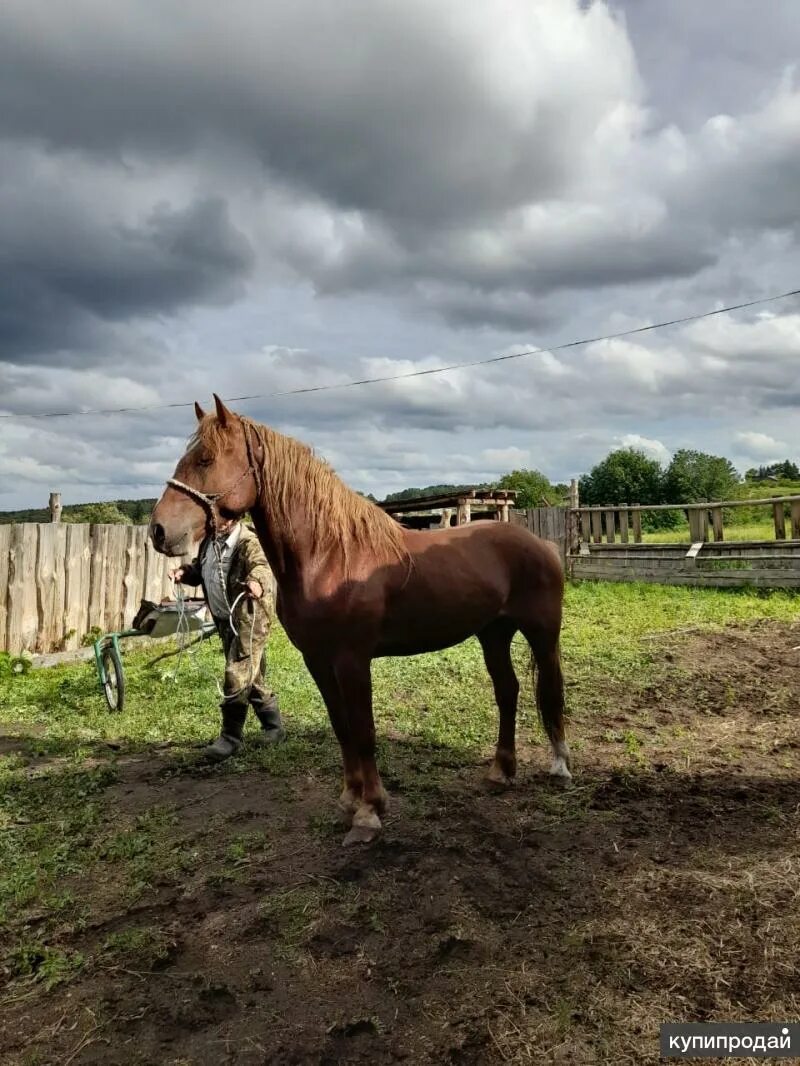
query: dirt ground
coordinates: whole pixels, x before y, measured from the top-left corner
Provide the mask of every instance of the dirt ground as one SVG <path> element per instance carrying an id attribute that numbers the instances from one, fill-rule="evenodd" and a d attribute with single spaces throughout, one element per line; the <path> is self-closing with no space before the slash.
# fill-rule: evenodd
<path id="1" fill-rule="evenodd" d="M 574 788 L 565 792 L 547 778 L 544 745 L 522 750 L 517 786 L 497 795 L 483 785 L 484 765 L 397 738 L 386 784 L 393 800 L 383 838 L 368 848 L 344 849 L 332 806 L 340 783 L 332 771 L 271 778 L 259 770 L 222 778 L 213 770 L 176 763 L 168 748 L 119 763 L 119 779 L 108 793 L 131 818 L 156 808 L 171 812 L 163 832 L 169 854 L 196 856 L 125 910 L 113 875 L 76 886 L 92 900 L 91 917 L 73 936 L 72 947 L 97 960 L 110 937 L 119 950 L 48 993 L 39 988 L 3 1003 L 2 1063 L 150 1064 L 541 1063 L 657 1063 L 659 1023 L 670 1020 L 784 1020 L 800 1016 L 800 861 L 800 625 L 765 623 L 715 634 L 686 632 L 652 639 L 657 681 L 636 691 L 603 679 L 604 712 L 574 713 L 570 725 L 577 765 Z"/>

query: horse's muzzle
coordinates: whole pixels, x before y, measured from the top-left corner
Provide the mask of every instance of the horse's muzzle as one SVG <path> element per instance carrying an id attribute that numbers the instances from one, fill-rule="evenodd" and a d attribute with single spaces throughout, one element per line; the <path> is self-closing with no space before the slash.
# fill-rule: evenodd
<path id="1" fill-rule="evenodd" d="M 163 525 L 158 522 L 151 522 L 149 528 L 149 535 L 155 549 L 160 552 L 163 552 L 166 545 L 166 532 Z"/>

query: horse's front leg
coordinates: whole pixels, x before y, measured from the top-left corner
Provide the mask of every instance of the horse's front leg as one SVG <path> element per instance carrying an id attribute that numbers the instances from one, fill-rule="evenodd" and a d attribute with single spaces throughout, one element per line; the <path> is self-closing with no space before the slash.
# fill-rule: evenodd
<path id="1" fill-rule="evenodd" d="M 344 781 L 343 790 L 339 799 L 339 806 L 348 823 L 361 804 L 363 788 L 361 762 L 355 750 L 350 732 L 346 707 L 343 703 L 338 682 L 330 660 L 308 656 L 304 656 L 306 664 L 321 694 L 342 753 Z"/>
<path id="2" fill-rule="evenodd" d="M 334 658 L 334 672 L 339 686 L 339 690 L 346 713 L 352 747 L 360 762 L 362 789 L 361 800 L 354 814 L 351 828 L 344 841 L 345 845 L 370 842 L 380 833 L 382 826 L 380 818 L 388 799 L 379 775 L 375 757 L 376 741 L 372 703 L 371 665 L 369 657 L 345 651 Z"/>

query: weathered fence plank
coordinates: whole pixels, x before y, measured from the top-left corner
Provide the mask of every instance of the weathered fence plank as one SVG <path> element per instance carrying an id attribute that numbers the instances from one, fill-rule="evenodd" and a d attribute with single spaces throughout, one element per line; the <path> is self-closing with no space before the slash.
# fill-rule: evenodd
<path id="1" fill-rule="evenodd" d="M 124 571 L 126 556 L 127 527 L 123 525 L 110 525 L 108 529 L 106 554 L 105 595 L 104 621 L 101 627 L 108 631 L 123 629 L 123 617 Z"/>
<path id="2" fill-rule="evenodd" d="M 773 514 L 776 540 L 786 540 L 785 512 L 783 503 L 775 503 L 773 506 Z"/>
<path id="3" fill-rule="evenodd" d="M 711 510 L 714 539 L 715 542 L 724 542 L 723 511 L 722 507 L 713 507 Z"/>
<path id="4" fill-rule="evenodd" d="M 123 587 L 122 604 L 122 627 L 127 629 L 131 626 L 144 593 L 145 568 L 144 564 L 145 546 L 147 538 L 147 528 L 143 526 L 126 526 L 126 541 L 122 583 Z"/>
<path id="5" fill-rule="evenodd" d="M 12 525 L 0 525 L 0 649 L 4 649 L 7 632 L 8 604 L 9 564 L 11 533 Z"/>
<path id="6" fill-rule="evenodd" d="M 91 527 L 90 536 L 90 565 L 88 619 L 89 630 L 104 630 L 106 610 L 106 577 L 108 562 L 108 532 L 111 527 L 107 524 L 96 524 Z"/>
<path id="7" fill-rule="evenodd" d="M 615 512 L 612 508 L 604 512 L 604 520 L 606 535 L 606 539 L 607 543 L 615 543 Z"/>
<path id="8" fill-rule="evenodd" d="M 594 543 L 602 543 L 602 527 L 601 523 L 602 519 L 601 512 L 597 511 L 591 511 L 592 539 Z"/>
<path id="9" fill-rule="evenodd" d="M 531 508 L 527 510 L 527 526 L 536 535 L 557 545 L 562 561 L 566 563 L 570 540 L 574 538 L 571 529 L 569 508 L 551 506 L 547 507 Z"/>
<path id="10" fill-rule="evenodd" d="M 581 543 L 585 546 L 591 542 L 592 536 L 592 528 L 591 524 L 592 520 L 591 516 L 588 511 L 580 511 L 580 535 Z"/>
<path id="11" fill-rule="evenodd" d="M 620 535 L 621 542 L 627 544 L 629 540 L 629 513 L 626 505 L 622 505 L 622 508 L 619 513 Z"/>
<path id="12" fill-rule="evenodd" d="M 35 575 L 38 538 L 37 525 L 28 523 L 11 525 L 8 559 L 8 576 L 7 625 L 6 644 L 8 649 L 16 653 L 22 651 L 32 651 L 36 644 L 38 632 L 38 619 Z"/>
<path id="13" fill-rule="evenodd" d="M 642 532 L 641 511 L 637 510 L 632 511 L 633 520 L 634 542 L 638 544 L 642 542 Z"/>
<path id="14" fill-rule="evenodd" d="M 61 522 L 54 522 L 49 525 L 39 525 L 35 577 L 37 605 L 37 636 L 35 648 L 38 652 L 61 647 L 64 639 L 63 624 L 65 585 L 66 528 Z"/>
<path id="15" fill-rule="evenodd" d="M 90 526 L 83 524 L 70 524 L 65 527 L 67 533 L 65 556 L 65 599 L 63 619 L 64 642 L 65 648 L 71 650 L 79 647 L 81 638 L 88 630 L 90 579 Z"/>
<path id="16" fill-rule="evenodd" d="M 708 510 L 691 509 L 689 512 L 689 527 L 690 539 L 693 544 L 707 541 L 708 537 Z"/>

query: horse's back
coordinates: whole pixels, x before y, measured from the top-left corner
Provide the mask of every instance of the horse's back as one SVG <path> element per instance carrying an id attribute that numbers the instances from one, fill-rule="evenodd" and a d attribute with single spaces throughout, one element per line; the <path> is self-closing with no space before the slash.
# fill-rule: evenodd
<path id="1" fill-rule="evenodd" d="M 414 562 L 435 558 L 438 565 L 446 565 L 447 555 L 453 559 L 454 564 L 468 562 L 483 569 L 488 568 L 517 580 L 525 578 L 559 585 L 563 583 L 563 568 L 559 551 L 556 545 L 535 535 L 524 526 L 499 521 L 479 521 L 461 526 L 427 531 L 407 531 L 405 539 Z"/>

